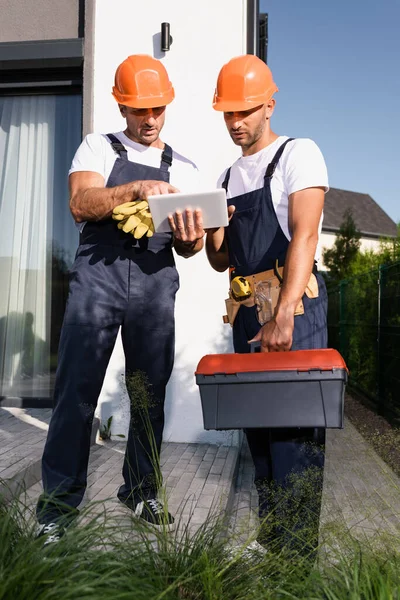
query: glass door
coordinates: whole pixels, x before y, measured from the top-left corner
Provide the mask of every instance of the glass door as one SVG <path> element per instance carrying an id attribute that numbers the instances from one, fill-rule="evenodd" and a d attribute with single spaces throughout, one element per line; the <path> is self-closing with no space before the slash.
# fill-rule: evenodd
<path id="1" fill-rule="evenodd" d="M 68 270 L 72 263 L 78 242 L 78 233 L 69 210 L 68 199 L 68 170 L 74 153 L 80 142 L 82 95 L 41 95 L 0 97 L 0 398 L 19 398 L 36 400 L 39 407 L 52 396 L 57 358 L 57 349 L 67 293 Z"/>

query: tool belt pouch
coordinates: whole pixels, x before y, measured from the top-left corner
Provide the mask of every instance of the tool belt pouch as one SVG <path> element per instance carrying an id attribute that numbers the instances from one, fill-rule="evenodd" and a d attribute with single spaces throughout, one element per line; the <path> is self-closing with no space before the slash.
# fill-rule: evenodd
<path id="1" fill-rule="evenodd" d="M 278 301 L 280 289 L 279 281 L 275 278 L 277 280 L 263 280 L 259 281 L 254 284 L 254 300 L 257 311 L 257 318 L 260 324 L 263 325 L 272 319 Z"/>
<path id="2" fill-rule="evenodd" d="M 279 298 L 283 276 L 283 269 L 281 266 L 277 271 L 273 270 L 269 270 L 264 272 L 246 277 L 249 280 L 252 291 L 252 296 L 257 309 L 257 319 L 262 326 L 273 318 Z M 304 307 L 301 300 L 296 308 L 295 315 L 304 314 Z"/>
<path id="3" fill-rule="evenodd" d="M 231 297 L 225 300 L 227 315 L 223 317 L 224 322 L 233 325 L 238 312 L 241 305 L 250 306 L 256 305 L 257 309 L 257 318 L 260 324 L 263 325 L 273 318 L 277 304 L 281 288 L 281 282 L 283 274 L 283 267 L 279 268 L 280 279 L 275 275 L 274 270 L 267 271 L 246 277 L 250 284 L 252 291 L 252 296 L 246 300 L 241 302 L 237 302 Z M 314 274 L 312 273 L 306 288 L 305 293 L 309 298 L 314 298 L 318 297 L 318 283 Z M 304 314 L 304 306 L 301 299 L 295 310 L 295 316 Z"/>
<path id="4" fill-rule="evenodd" d="M 310 277 L 309 281 L 305 290 L 305 294 L 306 294 L 308 298 L 317 298 L 319 295 L 318 282 L 316 277 L 314 273 L 312 273 Z"/>
<path id="5" fill-rule="evenodd" d="M 225 323 L 229 323 L 232 327 L 240 307 L 240 303 L 229 297 L 225 300 L 226 310 L 227 314 L 223 317 Z"/>

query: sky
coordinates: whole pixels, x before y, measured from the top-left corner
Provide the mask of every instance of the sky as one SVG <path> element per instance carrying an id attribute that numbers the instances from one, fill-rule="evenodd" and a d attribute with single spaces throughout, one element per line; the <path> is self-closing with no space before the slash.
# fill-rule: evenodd
<path id="1" fill-rule="evenodd" d="M 276 98 L 277 103 L 271 127 L 277 134 L 312 138 L 322 150 L 328 167 L 330 186 L 368 194 L 378 203 L 393 220 L 400 221 L 400 0 L 260 0 L 260 12 L 268 12 L 268 53 L 267 60 L 279 89 Z"/>

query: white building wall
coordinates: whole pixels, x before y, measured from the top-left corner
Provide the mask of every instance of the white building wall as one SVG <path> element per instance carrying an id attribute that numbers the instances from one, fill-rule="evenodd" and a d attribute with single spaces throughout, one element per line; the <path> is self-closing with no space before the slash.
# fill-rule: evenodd
<path id="1" fill-rule="evenodd" d="M 336 234 L 332 233 L 322 232 L 320 236 L 319 243 L 321 250 L 321 255 L 318 266 L 320 270 L 324 270 L 325 268 L 322 255 L 324 249 L 329 249 L 333 247 L 336 238 Z M 380 245 L 380 241 L 377 239 L 361 238 L 361 242 L 360 249 L 362 251 L 370 250 L 375 251 L 379 250 Z"/>
<path id="2" fill-rule="evenodd" d="M 162 138 L 178 151 L 190 157 L 201 170 L 204 186 L 214 187 L 220 172 L 237 158 L 239 152 L 232 143 L 225 128 L 222 115 L 214 111 L 211 106 L 217 75 L 222 65 L 232 57 L 246 52 L 246 0 L 206 0 L 196 3 L 183 0 L 148 0 L 144 2 L 137 0 L 97 0 L 94 14 L 94 67 L 93 114 L 94 132 L 118 131 L 125 127 L 111 93 L 115 69 L 129 54 L 148 53 L 163 61 L 175 88 L 176 98 L 167 110 L 167 117 Z M 188 260 L 176 257 L 181 279 L 181 288 L 177 295 L 176 314 L 176 359 L 174 371 L 167 390 L 165 439 L 171 441 L 237 443 L 238 433 L 204 432 L 199 395 L 193 374 L 199 360 L 204 354 L 231 351 L 231 334 L 229 325 L 223 325 L 224 303 L 228 286 L 228 275 L 214 272 L 209 266 L 204 252 Z M 127 398 L 121 387 L 124 360 L 120 341 L 117 342 L 100 399 L 100 412 L 103 419 L 113 414 L 113 434 L 127 433 L 128 415 L 129 411 Z M 160 49 L 161 22 L 169 22 L 173 42 L 169 52 L 162 53 Z"/>

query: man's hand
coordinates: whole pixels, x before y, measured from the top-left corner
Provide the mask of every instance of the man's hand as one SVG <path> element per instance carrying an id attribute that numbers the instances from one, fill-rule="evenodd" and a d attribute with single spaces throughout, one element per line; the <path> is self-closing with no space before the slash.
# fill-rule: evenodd
<path id="1" fill-rule="evenodd" d="M 291 350 L 293 336 L 294 324 L 294 315 L 290 313 L 283 316 L 278 314 L 262 327 L 256 336 L 251 340 L 249 342 L 261 341 L 260 352 L 282 352 Z"/>
<path id="2" fill-rule="evenodd" d="M 236 209 L 234 205 L 229 205 L 228 208 L 228 221 L 230 222 L 231 219 Z"/>
<path id="3" fill-rule="evenodd" d="M 187 209 L 185 211 L 185 221 L 181 211 L 177 211 L 172 215 L 168 215 L 169 224 L 174 236 L 174 247 L 177 253 L 183 257 L 188 258 L 199 252 L 204 246 L 203 238 L 205 234 L 203 226 L 202 210 L 198 209 L 194 211 Z"/>
<path id="4" fill-rule="evenodd" d="M 136 184 L 135 195 L 136 197 L 132 200 L 141 199 L 146 199 L 150 196 L 154 195 L 175 193 L 179 192 L 179 189 L 166 182 L 162 181 L 150 180 L 141 180 L 134 183 Z"/>
<path id="5" fill-rule="evenodd" d="M 229 205 L 227 211 L 228 209 L 228 221 L 229 223 L 236 209 L 234 205 Z M 223 233 L 225 229 L 221 228 L 216 227 L 218 228 L 208 228 L 204 231 L 208 234 L 213 234 L 219 231 L 221 229 Z"/>
<path id="6" fill-rule="evenodd" d="M 204 237 L 205 231 L 203 228 L 203 223 L 202 212 L 199 208 L 194 211 L 187 209 L 185 211 L 185 220 L 181 211 L 176 211 L 173 215 L 169 215 L 168 219 L 171 230 L 173 232 L 175 239 L 185 243 L 190 244 Z"/>

